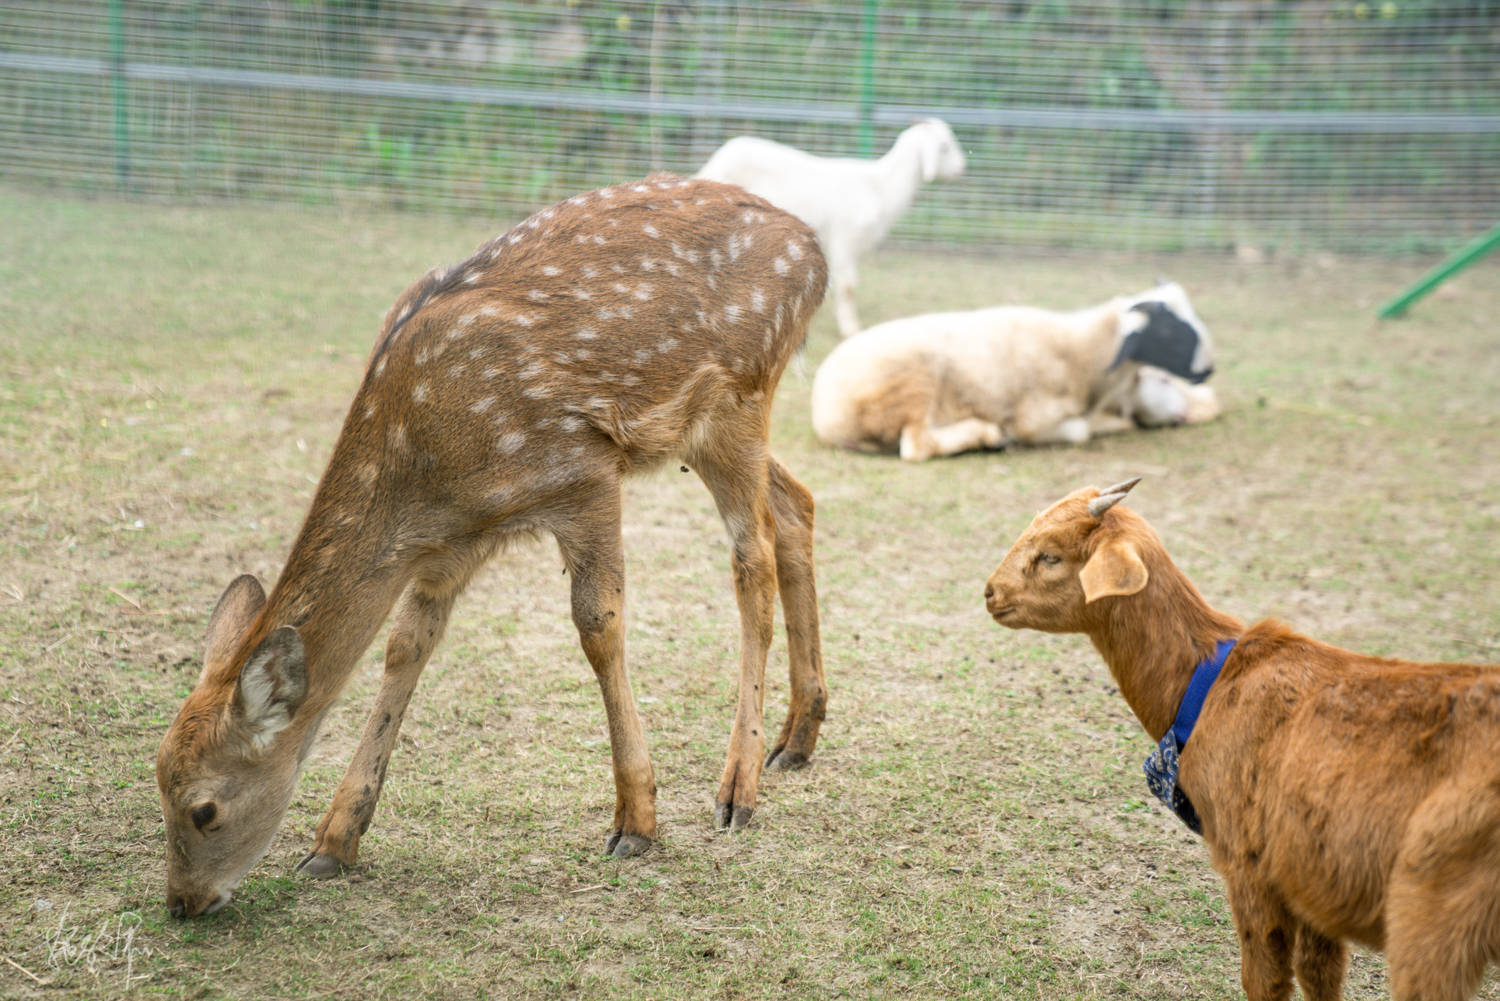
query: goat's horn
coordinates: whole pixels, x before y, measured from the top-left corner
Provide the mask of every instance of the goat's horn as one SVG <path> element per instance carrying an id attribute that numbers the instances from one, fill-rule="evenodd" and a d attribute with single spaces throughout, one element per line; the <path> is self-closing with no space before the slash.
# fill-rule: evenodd
<path id="1" fill-rule="evenodd" d="M 1127 493 L 1136 485 L 1141 481 L 1143 477 L 1138 476 L 1103 489 L 1100 491 L 1101 495 L 1112 494 L 1118 493 L 1123 494 Z"/>
<path id="2" fill-rule="evenodd" d="M 1112 507 L 1124 498 L 1127 493 L 1140 481 L 1141 477 L 1136 477 L 1132 479 L 1107 488 L 1101 492 L 1099 496 L 1088 502 L 1088 510 L 1091 516 L 1097 519 Z"/>

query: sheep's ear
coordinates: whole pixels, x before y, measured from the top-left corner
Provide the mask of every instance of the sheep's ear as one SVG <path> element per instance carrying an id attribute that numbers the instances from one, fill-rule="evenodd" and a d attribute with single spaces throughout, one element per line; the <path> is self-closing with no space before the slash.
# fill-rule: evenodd
<path id="1" fill-rule="evenodd" d="M 306 693 L 306 664 L 303 644 L 296 629 L 290 626 L 282 626 L 270 633 L 247 658 L 239 678 L 237 706 L 255 749 L 263 749 L 289 724 Z"/>
<path id="2" fill-rule="evenodd" d="M 1133 595 L 1142 590 L 1148 581 L 1148 573 L 1133 544 L 1125 540 L 1114 540 L 1100 547 L 1080 571 L 1080 580 L 1083 586 L 1086 604 L 1104 597 Z"/>

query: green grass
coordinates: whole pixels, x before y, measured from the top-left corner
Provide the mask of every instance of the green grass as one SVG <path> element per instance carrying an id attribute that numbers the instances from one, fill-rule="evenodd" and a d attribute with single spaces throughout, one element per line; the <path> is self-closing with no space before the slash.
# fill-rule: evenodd
<path id="1" fill-rule="evenodd" d="M 917 466 L 820 448 L 806 421 L 810 375 L 835 340 L 830 317 L 818 315 L 805 360 L 786 374 L 778 397 L 773 444 L 818 497 L 818 559 L 830 712 L 812 768 L 765 778 L 753 826 L 733 838 L 711 832 L 712 798 L 731 718 L 735 629 L 726 540 L 705 490 L 673 467 L 628 487 L 629 662 L 659 781 L 660 846 L 623 864 L 599 854 L 613 801 L 602 706 L 570 623 L 565 580 L 551 543 L 523 546 L 496 561 L 470 588 L 417 694 L 357 875 L 321 884 L 291 878 L 355 743 L 380 670 L 372 651 L 327 721 L 278 838 L 221 915 L 186 923 L 165 916 L 162 825 L 151 768 L 156 744 L 197 675 L 202 632 L 219 590 L 242 570 L 273 580 L 303 514 L 384 309 L 426 267 L 459 259 L 506 222 L 263 207 L 192 208 L 0 194 L 0 601 L 0 995 L 20 997 L 679 998 L 1237 998 L 1236 939 L 1204 846 L 1148 799 L 1138 766 L 1150 747 L 1086 640 L 997 630 L 981 610 L 982 581 L 1033 513 L 1070 488 L 1146 475 L 1131 499 L 1214 603 L 1247 619 L 1276 614 L 1333 643 L 1422 659 L 1498 660 L 1496 385 L 1500 383 L 1500 267 L 1482 264 L 1389 326 L 1370 317 L 1427 262 L 1292 259 L 1254 266 L 1198 257 L 877 256 L 859 296 L 866 320 L 1005 301 L 1072 307 L 1145 286 L 1160 272 L 1184 282 L 1218 338 L 1224 418 L 1204 427 L 1119 436 L 1078 448 L 969 456 Z M 1358 953 L 1347 996 L 1385 997 L 1382 960 Z M 785 711 L 785 645 L 778 642 L 769 665 L 768 723 Z"/>

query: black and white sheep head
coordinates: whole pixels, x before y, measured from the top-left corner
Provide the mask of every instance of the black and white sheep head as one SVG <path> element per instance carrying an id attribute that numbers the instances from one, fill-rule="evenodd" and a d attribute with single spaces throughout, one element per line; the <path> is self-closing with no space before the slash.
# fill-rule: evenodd
<path id="1" fill-rule="evenodd" d="M 966 168 L 966 158 L 950 126 L 943 120 L 936 118 L 919 119 L 905 132 L 921 140 L 917 144 L 919 166 L 923 182 L 930 182 L 936 179 L 950 180 L 961 176 Z"/>
<path id="2" fill-rule="evenodd" d="M 1156 366 L 1192 383 L 1201 383 L 1213 373 L 1213 346 L 1208 330 L 1196 313 L 1181 285 L 1167 281 L 1148 291 L 1127 298 L 1119 316 L 1118 325 L 1119 349 L 1110 369 L 1127 362 Z"/>

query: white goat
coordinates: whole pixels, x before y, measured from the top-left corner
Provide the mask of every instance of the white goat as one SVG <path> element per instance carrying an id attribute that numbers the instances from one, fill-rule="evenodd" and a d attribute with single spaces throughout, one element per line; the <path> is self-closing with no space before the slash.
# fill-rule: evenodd
<path id="1" fill-rule="evenodd" d="M 1205 398 L 1196 406 L 1153 377 L 1141 382 L 1141 366 L 1150 365 L 1197 384 L 1212 373 L 1212 343 L 1181 286 L 1169 282 L 1137 295 L 1116 298 L 1091 308 L 1069 313 L 1015 306 L 910 317 L 881 324 L 837 345 L 815 374 L 811 406 L 814 431 L 826 444 L 865 451 L 896 451 L 909 461 L 1010 444 L 1081 443 L 1093 435 L 1132 428 L 1139 408 L 1147 424 L 1211 418 L 1219 409 L 1208 387 L 1190 387 Z"/>
<path id="2" fill-rule="evenodd" d="M 913 201 L 922 183 L 959 177 L 967 162 L 948 124 L 932 117 L 916 122 L 900 134 L 890 150 L 877 160 L 820 157 L 770 140 L 747 136 L 732 138 L 718 149 L 696 176 L 736 184 L 801 218 L 815 230 L 828 261 L 834 291 L 836 318 L 841 335 L 848 338 L 860 330 L 854 302 L 858 257 L 872 249 Z"/>

